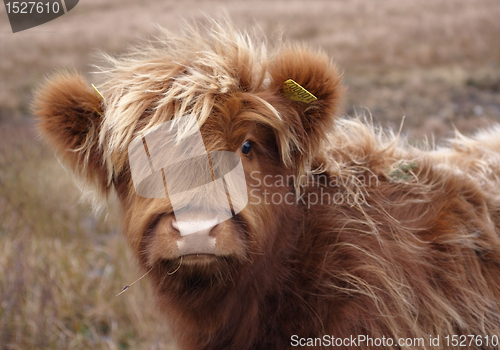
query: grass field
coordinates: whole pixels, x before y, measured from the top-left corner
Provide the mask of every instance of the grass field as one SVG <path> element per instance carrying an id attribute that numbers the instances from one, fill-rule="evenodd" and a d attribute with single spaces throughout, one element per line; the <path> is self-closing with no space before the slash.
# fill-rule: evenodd
<path id="1" fill-rule="evenodd" d="M 119 233 L 120 214 L 113 197 L 103 215 L 93 215 L 89 205 L 80 202 L 80 194 L 70 175 L 59 163 L 54 154 L 38 138 L 28 109 L 32 92 L 47 73 L 66 68 L 75 68 L 84 72 L 90 71 L 100 51 L 117 54 L 155 32 L 155 23 L 175 31 L 184 18 L 203 19 L 203 13 L 216 17 L 226 11 L 241 28 L 258 27 L 269 39 L 299 40 L 325 49 L 343 70 L 347 93 L 343 106 L 343 114 L 371 113 L 376 123 L 397 128 L 405 115 L 404 132 L 412 139 L 451 136 L 454 127 L 467 134 L 500 121 L 500 2 L 496 0 L 414 0 L 252 1 L 176 1 L 86 0 L 65 16 L 28 31 L 11 34 L 4 7 L 0 8 L 0 349 L 173 349 L 166 326 L 156 312 L 148 283 L 141 281 L 118 297 L 117 292 L 141 276 Z"/>

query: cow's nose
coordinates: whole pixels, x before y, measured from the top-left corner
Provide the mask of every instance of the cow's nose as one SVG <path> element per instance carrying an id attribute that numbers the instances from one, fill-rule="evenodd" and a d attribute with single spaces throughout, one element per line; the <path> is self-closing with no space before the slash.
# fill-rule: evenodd
<path id="1" fill-rule="evenodd" d="M 187 220 L 180 220 L 172 219 L 172 227 L 180 232 L 180 236 L 185 236 L 193 233 L 197 233 L 209 235 L 212 230 L 219 222 L 218 217 L 208 217 L 205 215 L 198 215 L 194 214 Z"/>
<path id="2" fill-rule="evenodd" d="M 187 221 L 187 219 L 179 220 L 173 219 L 171 223 L 173 228 L 180 232 L 180 237 L 177 241 L 177 243 L 180 255 L 207 254 L 215 254 L 216 234 L 216 228 L 219 222 L 217 216 L 210 216 L 199 214 L 192 214 Z"/>

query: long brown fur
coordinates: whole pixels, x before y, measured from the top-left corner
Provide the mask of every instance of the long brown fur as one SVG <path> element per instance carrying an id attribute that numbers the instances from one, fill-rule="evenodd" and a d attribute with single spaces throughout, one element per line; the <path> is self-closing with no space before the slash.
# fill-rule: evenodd
<path id="1" fill-rule="evenodd" d="M 114 186 L 123 208 L 123 232 L 128 242 L 154 287 L 160 308 L 169 322 L 181 349 L 292 349 L 291 337 L 316 338 L 328 335 L 340 338 L 363 335 L 375 338 L 425 338 L 425 348 L 430 348 L 429 335 L 441 337 L 440 348 L 446 348 L 443 337 L 455 335 L 500 335 L 500 128 L 471 138 L 458 135 L 447 147 L 436 149 L 411 147 L 401 139 L 358 119 L 335 119 L 342 90 L 339 73 L 324 53 L 299 45 L 277 44 L 271 49 L 232 28 L 230 24 L 213 22 L 206 36 L 190 27 L 181 35 L 167 34 L 121 59 L 108 57 L 100 88 L 105 98 L 102 102 L 78 74 L 66 73 L 53 77 L 39 89 L 34 104 L 41 132 L 82 179 L 105 195 Z M 207 150 L 239 151 L 245 171 L 250 201 L 246 208 L 232 219 L 218 225 L 216 256 L 191 261 L 178 256 L 169 226 L 173 210 L 169 199 L 140 198 L 133 189 L 126 150 L 131 139 L 166 121 L 191 113 L 196 114 Z M 283 82 L 291 77 L 319 99 L 309 104 L 289 100 L 283 93 Z M 295 199 L 289 203 L 265 204 L 265 191 L 268 197 Z M 245 140 L 252 140 L 252 152 L 247 156 L 239 150 Z M 413 348 L 409 346 L 371 346 L 365 343 L 358 348 Z M 331 202 L 342 195 L 345 202 Z M 200 199 L 190 198 L 194 207 Z"/>

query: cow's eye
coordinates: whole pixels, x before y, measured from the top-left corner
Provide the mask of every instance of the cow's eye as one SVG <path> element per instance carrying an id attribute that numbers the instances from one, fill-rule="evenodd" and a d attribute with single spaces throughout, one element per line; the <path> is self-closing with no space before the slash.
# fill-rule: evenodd
<path id="1" fill-rule="evenodd" d="M 251 150 L 251 141 L 247 140 L 248 141 L 245 141 L 241 147 L 241 149 L 242 153 L 246 155 L 247 153 L 248 155 Z"/>

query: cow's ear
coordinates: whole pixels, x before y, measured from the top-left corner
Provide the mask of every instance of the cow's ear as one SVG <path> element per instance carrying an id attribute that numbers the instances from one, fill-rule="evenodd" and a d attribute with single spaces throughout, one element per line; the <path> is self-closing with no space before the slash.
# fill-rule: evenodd
<path id="1" fill-rule="evenodd" d="M 99 146 L 99 133 L 103 115 L 102 104 L 102 98 L 90 86 L 81 75 L 75 72 L 62 72 L 49 77 L 45 83 L 36 91 L 32 107 L 34 114 L 37 118 L 39 131 L 44 139 L 54 148 L 65 163 L 70 165 L 73 171 L 86 182 L 97 186 L 97 190 L 101 193 L 107 193 L 109 189 L 109 183 L 108 174 L 104 163 L 102 150 Z"/>
<path id="2" fill-rule="evenodd" d="M 337 111 L 343 91 L 341 84 L 341 77 L 337 69 L 324 52 L 312 50 L 300 45 L 283 48 L 271 61 L 268 70 L 271 77 L 270 86 L 273 90 L 287 98 L 293 110 L 297 112 L 307 138 L 318 140 L 324 138 L 326 133 L 333 125 L 334 116 Z"/>

